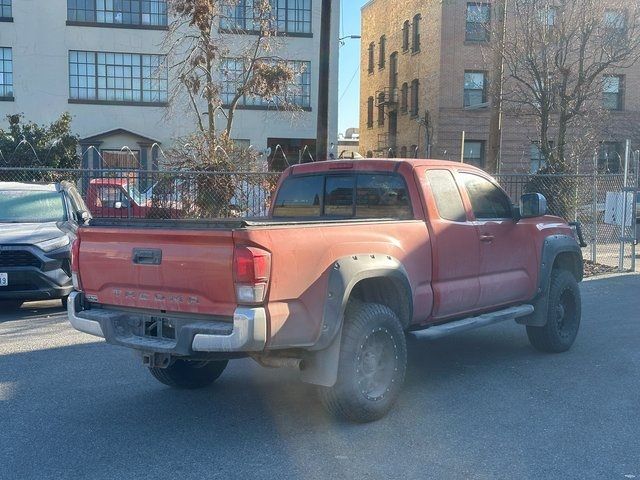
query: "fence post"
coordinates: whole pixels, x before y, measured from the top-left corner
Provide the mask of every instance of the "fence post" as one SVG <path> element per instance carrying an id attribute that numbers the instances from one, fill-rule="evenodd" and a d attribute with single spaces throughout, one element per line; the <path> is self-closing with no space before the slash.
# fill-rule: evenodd
<path id="1" fill-rule="evenodd" d="M 598 211 L 597 207 L 598 193 L 597 160 L 597 149 L 594 153 L 593 185 L 593 189 L 592 190 L 593 194 L 592 215 L 592 222 L 593 226 L 592 230 L 593 234 L 592 251 L 592 261 L 594 264 L 597 263 L 598 230 Z"/>

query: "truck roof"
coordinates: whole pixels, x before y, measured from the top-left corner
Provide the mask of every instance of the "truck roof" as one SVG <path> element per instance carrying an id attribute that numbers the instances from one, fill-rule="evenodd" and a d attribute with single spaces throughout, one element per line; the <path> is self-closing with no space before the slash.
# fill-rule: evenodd
<path id="1" fill-rule="evenodd" d="M 60 190 L 58 184 L 53 183 L 47 184 L 32 183 L 10 182 L 0 182 L 0 190 L 9 190 L 32 191 L 51 191 L 55 192 Z"/>
<path id="2" fill-rule="evenodd" d="M 462 166 L 466 169 L 477 171 L 481 173 L 486 173 L 474 166 L 445 160 L 433 159 L 403 159 L 379 159 L 347 160 L 336 160 L 295 165 L 288 168 L 285 172 L 291 175 L 329 171 L 334 170 L 383 171 L 394 171 L 404 164 L 414 168 L 420 166 L 436 166 L 448 168 L 458 168 Z"/>

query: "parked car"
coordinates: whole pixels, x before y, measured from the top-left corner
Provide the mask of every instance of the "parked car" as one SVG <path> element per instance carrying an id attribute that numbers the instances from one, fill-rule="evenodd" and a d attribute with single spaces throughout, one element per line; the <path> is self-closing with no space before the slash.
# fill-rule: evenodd
<path id="1" fill-rule="evenodd" d="M 576 340 L 582 314 L 579 284 L 583 277 L 583 260 L 576 231 L 561 218 L 546 215 L 546 199 L 537 193 L 523 196 L 520 208 L 515 208 L 507 195 L 489 175 L 471 166 L 443 161 L 398 159 L 322 162 L 292 166 L 282 174 L 267 220 L 165 221 L 95 219 L 81 228 L 73 247 L 75 290 L 69 301 L 68 315 L 75 329 L 105 338 L 107 342 L 139 351 L 143 362 L 157 380 L 172 387 L 197 388 L 212 384 L 222 373 L 230 359 L 249 356 L 264 366 L 298 368 L 303 381 L 318 385 L 323 402 L 334 415 L 358 422 L 372 421 L 386 415 L 400 393 L 407 366 L 405 332 L 414 331 L 431 339 L 510 319 L 524 325 L 531 344 L 542 352 L 566 352 Z"/>
<path id="2" fill-rule="evenodd" d="M 61 299 L 64 306 L 72 290 L 71 271 L 71 243 L 76 237 L 77 226 L 90 218 L 86 206 L 74 186 L 67 182 L 51 184 L 33 184 L 0 182 L 0 302 L 6 308 L 19 308 L 25 301 L 38 300 Z"/>
<path id="3" fill-rule="evenodd" d="M 89 183 L 85 198 L 91 214 L 96 217 L 121 218 L 146 218 L 151 207 L 151 196 L 140 193 L 137 187 L 137 182 L 129 178 L 106 178 L 92 179 Z"/>

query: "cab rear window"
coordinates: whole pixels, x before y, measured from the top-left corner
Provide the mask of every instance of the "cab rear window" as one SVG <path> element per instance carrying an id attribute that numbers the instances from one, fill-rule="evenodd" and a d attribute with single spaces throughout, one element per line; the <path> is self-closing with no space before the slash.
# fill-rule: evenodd
<path id="1" fill-rule="evenodd" d="M 279 191 L 274 205 L 273 216 L 281 218 L 299 218 L 316 217 L 339 218 L 378 218 L 407 219 L 413 218 L 413 214 L 407 188 L 403 178 L 397 174 L 371 173 L 372 174 L 332 175 L 314 175 L 299 177 L 289 177 L 283 183 Z"/>

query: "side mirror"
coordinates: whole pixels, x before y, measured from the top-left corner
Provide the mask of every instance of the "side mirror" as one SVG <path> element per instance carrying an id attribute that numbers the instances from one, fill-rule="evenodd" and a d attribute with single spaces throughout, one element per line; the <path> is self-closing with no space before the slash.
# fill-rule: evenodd
<path id="1" fill-rule="evenodd" d="M 521 218 L 534 218 L 543 216 L 548 214 L 547 201 L 543 194 L 536 193 L 522 195 L 520 205 Z"/>

